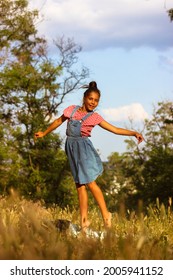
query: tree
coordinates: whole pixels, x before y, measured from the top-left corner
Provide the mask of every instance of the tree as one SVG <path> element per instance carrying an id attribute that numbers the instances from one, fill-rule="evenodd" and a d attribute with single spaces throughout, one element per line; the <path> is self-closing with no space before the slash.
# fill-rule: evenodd
<path id="1" fill-rule="evenodd" d="M 128 208 L 133 209 L 137 208 L 138 202 L 142 200 L 145 207 L 151 203 L 155 203 L 157 198 L 162 202 L 168 204 L 169 197 L 173 196 L 173 131 L 172 112 L 172 102 L 167 101 L 163 102 L 159 102 L 153 112 L 152 118 L 144 121 L 144 133 L 145 143 L 138 146 L 136 141 L 131 138 L 125 141 L 127 144 L 127 151 L 121 155 L 114 153 L 108 158 L 108 162 L 105 165 L 105 170 L 99 182 L 108 197 L 108 204 L 111 209 L 116 210 L 122 200 L 123 200 Z"/>
<path id="2" fill-rule="evenodd" d="M 166 120 L 171 118 L 172 112 L 172 102 L 159 102 L 158 106 L 153 115 L 153 119 L 146 122 L 146 126 L 147 132 L 146 134 L 147 138 L 147 143 L 144 149 L 148 157 L 145 164 L 145 168 L 143 172 L 143 176 L 145 177 L 145 187 L 142 195 L 149 197 L 152 201 L 158 197 L 159 197 L 161 201 L 166 202 L 168 201 L 168 198 L 173 196 L 173 172 L 172 174 L 173 166 L 173 124 L 166 121 Z"/>
<path id="3" fill-rule="evenodd" d="M 173 21 L 173 9 L 169 9 L 168 12 L 168 16 L 169 16 L 171 21 Z"/>
<path id="4" fill-rule="evenodd" d="M 36 24 L 39 18 L 39 13 L 37 10 L 29 11 L 27 0 L 0 0 L 0 53 L 1 57 L 0 66 L 0 107 L 1 123 L 4 122 L 8 123 L 6 130 L 15 151 L 21 160 L 20 165 L 20 177 L 23 184 L 23 189 L 17 181 L 15 187 L 20 187 L 21 192 L 44 198 L 51 201 L 62 203 L 59 194 L 64 192 L 57 191 L 57 187 L 60 186 L 64 178 L 71 178 L 66 157 L 61 148 L 62 141 L 59 135 L 55 133 L 48 135 L 44 141 L 39 141 L 35 143 L 33 137 L 35 131 L 45 128 L 58 112 L 59 107 L 63 102 L 67 94 L 72 93 L 85 79 L 88 75 L 88 70 L 84 67 L 79 70 L 74 69 L 78 59 L 78 54 L 82 49 L 71 39 L 60 38 L 55 40 L 55 44 L 57 48 L 57 62 L 50 57 L 48 53 L 47 42 L 45 38 L 39 36 L 36 28 Z M 8 152 L 8 159 L 4 157 L 3 164 L 8 164 L 10 161 L 10 152 Z M 9 180 L 5 189 L 12 186 Z M 4 128 L 2 128 L 2 135 L 5 135 Z"/>
<path id="5" fill-rule="evenodd" d="M 155 108 L 151 119 L 145 121 L 145 131 L 146 129 L 145 138 L 146 143 L 141 150 L 136 150 L 136 152 L 132 149 L 127 156 L 133 157 L 133 162 L 132 166 L 125 168 L 126 172 L 126 176 L 130 176 L 135 187 L 137 192 L 134 198 L 143 200 L 145 204 L 154 203 L 158 197 L 162 202 L 167 203 L 169 198 L 173 196 L 173 172 L 172 174 L 173 166 L 173 126 L 172 122 L 165 121 L 172 118 L 172 102 L 158 102 L 158 108 Z"/>

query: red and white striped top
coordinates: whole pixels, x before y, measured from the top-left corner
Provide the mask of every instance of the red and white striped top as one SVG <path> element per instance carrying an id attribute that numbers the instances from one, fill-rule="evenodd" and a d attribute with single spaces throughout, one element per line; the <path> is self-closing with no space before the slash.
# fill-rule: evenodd
<path id="1" fill-rule="evenodd" d="M 94 112 L 94 113 L 87 118 L 87 119 L 82 122 L 81 128 L 81 132 L 82 136 L 89 137 L 91 136 L 91 132 L 93 128 L 104 120 L 98 113 Z M 76 106 L 77 105 L 72 105 L 68 107 L 63 111 L 64 116 L 69 119 L 70 119 L 71 114 L 73 110 Z M 77 110 L 74 114 L 73 117 L 73 119 L 77 120 L 81 120 L 86 114 L 87 113 L 83 112 Z"/>

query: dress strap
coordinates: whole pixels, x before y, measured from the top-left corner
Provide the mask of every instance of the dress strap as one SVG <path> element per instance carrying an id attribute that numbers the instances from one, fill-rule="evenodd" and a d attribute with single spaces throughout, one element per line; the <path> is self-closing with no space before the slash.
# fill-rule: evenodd
<path id="1" fill-rule="evenodd" d="M 81 123 L 82 122 L 85 120 L 94 113 L 93 111 L 88 113 L 81 119 Z"/>
<path id="2" fill-rule="evenodd" d="M 70 116 L 70 119 L 72 119 L 72 118 L 75 113 L 80 107 L 78 104 L 73 110 Z M 79 121 L 82 122 L 88 118 L 88 117 L 94 113 L 93 111 L 88 113 Z"/>
<path id="3" fill-rule="evenodd" d="M 72 118 L 75 113 L 80 107 L 78 104 L 77 107 L 76 105 L 72 112 L 70 116 L 70 119 L 72 119 Z"/>

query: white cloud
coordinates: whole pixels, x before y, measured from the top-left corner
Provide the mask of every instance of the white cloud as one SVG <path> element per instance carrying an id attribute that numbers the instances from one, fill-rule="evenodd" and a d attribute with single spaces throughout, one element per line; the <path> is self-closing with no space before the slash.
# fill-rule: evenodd
<path id="1" fill-rule="evenodd" d="M 86 49 L 96 49 L 110 47 L 118 47 L 129 48 L 138 47 L 142 45 L 149 46 L 156 48 L 162 48 L 172 46 L 173 42 L 172 35 L 172 26 L 170 23 L 167 11 L 173 4 L 173 0 L 167 0 L 167 8 L 164 7 L 164 1 L 160 0 L 94 0 L 39 0 L 29 0 L 30 6 L 41 10 L 41 13 L 45 15 L 45 21 L 40 26 L 40 31 L 45 34 L 45 35 L 54 39 L 63 34 L 69 37 L 73 37 L 77 43 L 81 44 Z"/>
<path id="2" fill-rule="evenodd" d="M 113 108 L 103 109 L 102 111 L 104 115 L 106 120 L 111 121 L 120 121 L 133 120 L 136 122 L 142 121 L 147 118 L 149 117 L 147 112 L 144 110 L 143 106 L 139 103 L 134 103 L 129 105 L 128 105 L 117 108 Z"/>

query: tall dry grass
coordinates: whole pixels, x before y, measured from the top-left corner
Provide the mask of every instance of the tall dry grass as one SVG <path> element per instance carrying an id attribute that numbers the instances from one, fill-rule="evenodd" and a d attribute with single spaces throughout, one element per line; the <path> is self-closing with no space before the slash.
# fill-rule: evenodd
<path id="1" fill-rule="evenodd" d="M 112 222 L 113 225 L 111 231 L 107 233 L 103 239 L 95 238 L 88 238 L 80 234 L 76 236 L 71 235 L 68 231 L 65 234 L 58 231 L 53 222 L 59 219 L 66 219 L 71 221 L 75 224 L 79 224 L 79 212 L 75 210 L 71 212 L 68 208 L 63 210 L 55 206 L 47 208 L 40 202 L 32 202 L 20 197 L 13 192 L 9 197 L 0 197 L 0 259 L 9 260 L 33 260 L 37 259 L 44 260 L 52 259 L 57 260 L 101 259 L 128 260 L 146 260 L 157 259 L 164 260 L 173 259 L 173 214 L 171 210 L 171 206 L 166 207 L 157 201 L 157 206 L 153 208 L 150 206 L 146 215 L 139 209 L 138 213 L 126 211 L 124 205 L 118 214 L 114 212 Z M 103 231 L 102 219 L 96 209 L 90 212 L 91 228 L 96 231 Z"/>

